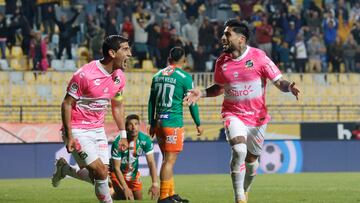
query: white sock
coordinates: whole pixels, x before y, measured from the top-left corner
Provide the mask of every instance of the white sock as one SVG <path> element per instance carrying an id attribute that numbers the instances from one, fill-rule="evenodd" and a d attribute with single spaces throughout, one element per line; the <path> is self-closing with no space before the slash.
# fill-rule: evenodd
<path id="1" fill-rule="evenodd" d="M 230 166 L 231 168 L 231 174 L 234 192 L 235 194 L 235 200 L 237 201 L 246 199 L 244 191 L 244 181 L 246 169 L 245 162 L 246 155 L 247 151 L 247 147 L 246 144 L 240 143 L 242 144 L 237 144 L 233 146 L 232 147 L 232 154 Z"/>
<path id="2" fill-rule="evenodd" d="M 77 179 L 88 182 L 92 184 L 93 184 L 93 182 L 89 176 L 89 171 L 85 168 L 84 168 L 77 170 L 69 165 L 65 165 L 62 170 L 64 174 Z"/>
<path id="3" fill-rule="evenodd" d="M 246 172 L 244 184 L 244 188 L 245 192 L 248 192 L 250 189 L 255 177 L 256 177 L 256 173 L 258 166 L 259 168 L 259 163 L 257 159 L 255 162 L 249 163 L 246 162 Z"/>
<path id="4" fill-rule="evenodd" d="M 108 184 L 108 179 L 104 179 L 106 180 L 94 180 L 95 184 L 95 193 L 99 201 L 99 202 L 104 203 L 112 203 L 112 199 L 110 194 L 110 190 Z"/>

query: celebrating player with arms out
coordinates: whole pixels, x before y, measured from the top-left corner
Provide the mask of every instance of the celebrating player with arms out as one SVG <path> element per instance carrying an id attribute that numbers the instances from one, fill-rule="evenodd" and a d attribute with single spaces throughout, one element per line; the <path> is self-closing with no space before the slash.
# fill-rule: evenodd
<path id="1" fill-rule="evenodd" d="M 121 69 L 125 69 L 127 60 L 131 55 L 131 51 L 127 39 L 117 35 L 112 35 L 107 37 L 103 43 L 102 49 L 104 58 L 93 61 L 85 65 L 76 72 L 69 83 L 68 90 L 61 107 L 63 128 L 63 138 L 68 152 L 72 154 L 81 169 L 78 171 L 73 170 L 66 162 L 63 158 L 59 159 L 56 164 L 56 170 L 51 181 L 54 187 L 58 186 L 61 179 L 68 175 L 94 184 L 96 196 L 100 202 L 112 202 L 110 191 L 108 185 L 108 166 L 109 162 L 108 151 L 108 143 L 104 128 L 105 115 L 107 107 L 111 100 L 112 111 L 114 119 L 120 131 L 121 141 L 123 148 L 127 148 L 127 143 L 124 119 L 124 108 L 122 98 L 122 94 L 125 84 L 125 76 Z"/>
<path id="2" fill-rule="evenodd" d="M 226 135 L 232 150 L 232 154 L 230 168 L 236 203 L 243 203 L 247 202 L 247 194 L 256 174 L 256 170 L 259 165 L 258 160 L 263 146 L 265 130 L 270 117 L 267 112 L 265 101 L 265 95 L 266 79 L 271 80 L 273 84 L 283 92 L 290 92 L 298 98 L 299 91 L 295 86 L 295 84 L 283 79 L 281 73 L 274 63 L 269 59 L 263 51 L 246 45 L 250 32 L 246 24 L 241 23 L 234 19 L 230 19 L 225 24 L 225 28 L 224 33 L 221 39 L 223 45 L 224 53 L 217 59 L 214 76 L 215 84 L 203 90 L 193 89 L 188 96 L 183 99 L 189 104 L 197 101 L 200 97 L 213 97 L 224 94 L 224 99 L 222 107 L 222 113 Z"/>
<path id="3" fill-rule="evenodd" d="M 183 99 L 189 90 L 193 88 L 192 77 L 186 72 L 181 69 L 186 62 L 185 51 L 179 47 L 175 47 L 170 50 L 170 55 L 168 59 L 170 65 L 154 75 L 152 82 L 148 108 L 148 115 L 150 127 L 150 135 L 153 136 L 155 132 L 163 156 L 163 160 L 160 175 L 161 184 L 160 187 L 160 197 L 157 203 L 189 202 L 174 193 L 173 169 L 178 153 L 182 151 L 183 147 L 184 132 L 183 123 Z M 198 135 L 202 134 L 202 129 L 200 126 L 200 122 L 198 110 L 198 105 L 190 105 L 190 108 L 191 115 L 197 127 Z"/>
<path id="4" fill-rule="evenodd" d="M 138 115 L 131 115 L 127 116 L 125 125 L 127 132 L 127 138 L 129 142 L 129 148 L 123 151 L 119 150 L 119 146 L 120 136 L 117 136 L 112 144 L 110 166 L 110 176 L 114 192 L 112 196 L 113 199 L 132 200 L 142 200 L 142 184 L 140 180 L 140 174 L 138 170 L 139 167 L 138 158 L 142 153 L 146 153 L 146 158 L 150 172 L 152 183 L 149 192 L 153 200 L 159 196 L 159 186 L 156 165 L 153 154 L 153 144 L 151 138 L 147 135 L 139 131 L 140 125 L 140 119 Z"/>

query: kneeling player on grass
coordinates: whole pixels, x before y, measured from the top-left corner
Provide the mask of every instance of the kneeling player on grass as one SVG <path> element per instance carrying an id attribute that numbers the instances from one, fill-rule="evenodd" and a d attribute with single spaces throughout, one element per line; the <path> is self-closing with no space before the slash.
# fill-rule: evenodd
<path id="1" fill-rule="evenodd" d="M 159 195 L 159 186 L 156 165 L 153 154 L 153 144 L 151 138 L 145 134 L 139 131 L 140 120 L 138 115 L 131 115 L 127 116 L 125 125 L 127 133 L 127 138 L 129 142 L 129 148 L 124 151 L 119 150 L 119 146 L 120 136 L 116 137 L 112 145 L 110 164 L 110 173 L 112 198 L 118 200 L 142 200 L 142 184 L 140 180 L 140 174 L 138 170 L 138 158 L 144 151 L 152 179 L 152 184 L 149 190 L 152 199 L 156 199 Z"/>

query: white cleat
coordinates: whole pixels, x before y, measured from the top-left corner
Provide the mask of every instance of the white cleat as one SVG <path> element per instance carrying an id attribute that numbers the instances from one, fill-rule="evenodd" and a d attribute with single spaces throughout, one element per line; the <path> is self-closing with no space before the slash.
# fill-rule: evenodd
<path id="1" fill-rule="evenodd" d="M 55 172 L 53 174 L 52 179 L 52 183 L 53 187 L 58 187 L 60 183 L 60 181 L 66 176 L 63 173 L 63 167 L 66 165 L 68 165 L 67 161 L 63 158 L 61 157 L 60 159 L 56 160 L 55 168 Z"/>

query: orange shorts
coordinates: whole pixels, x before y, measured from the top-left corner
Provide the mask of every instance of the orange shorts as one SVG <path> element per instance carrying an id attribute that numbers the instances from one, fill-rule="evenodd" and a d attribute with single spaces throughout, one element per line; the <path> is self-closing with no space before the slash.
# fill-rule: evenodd
<path id="1" fill-rule="evenodd" d="M 141 191 L 142 189 L 142 184 L 140 180 L 140 173 L 138 172 L 135 179 L 133 180 L 127 181 L 129 180 L 125 180 L 128 187 L 133 191 Z M 122 191 L 120 184 L 116 176 L 115 172 L 110 172 L 110 179 L 114 188 L 115 191 Z"/>
<path id="2" fill-rule="evenodd" d="M 184 132 L 184 128 L 182 127 L 170 128 L 172 127 L 156 127 L 155 129 L 155 133 L 157 138 L 160 149 L 164 152 L 180 152 L 183 150 Z"/>

